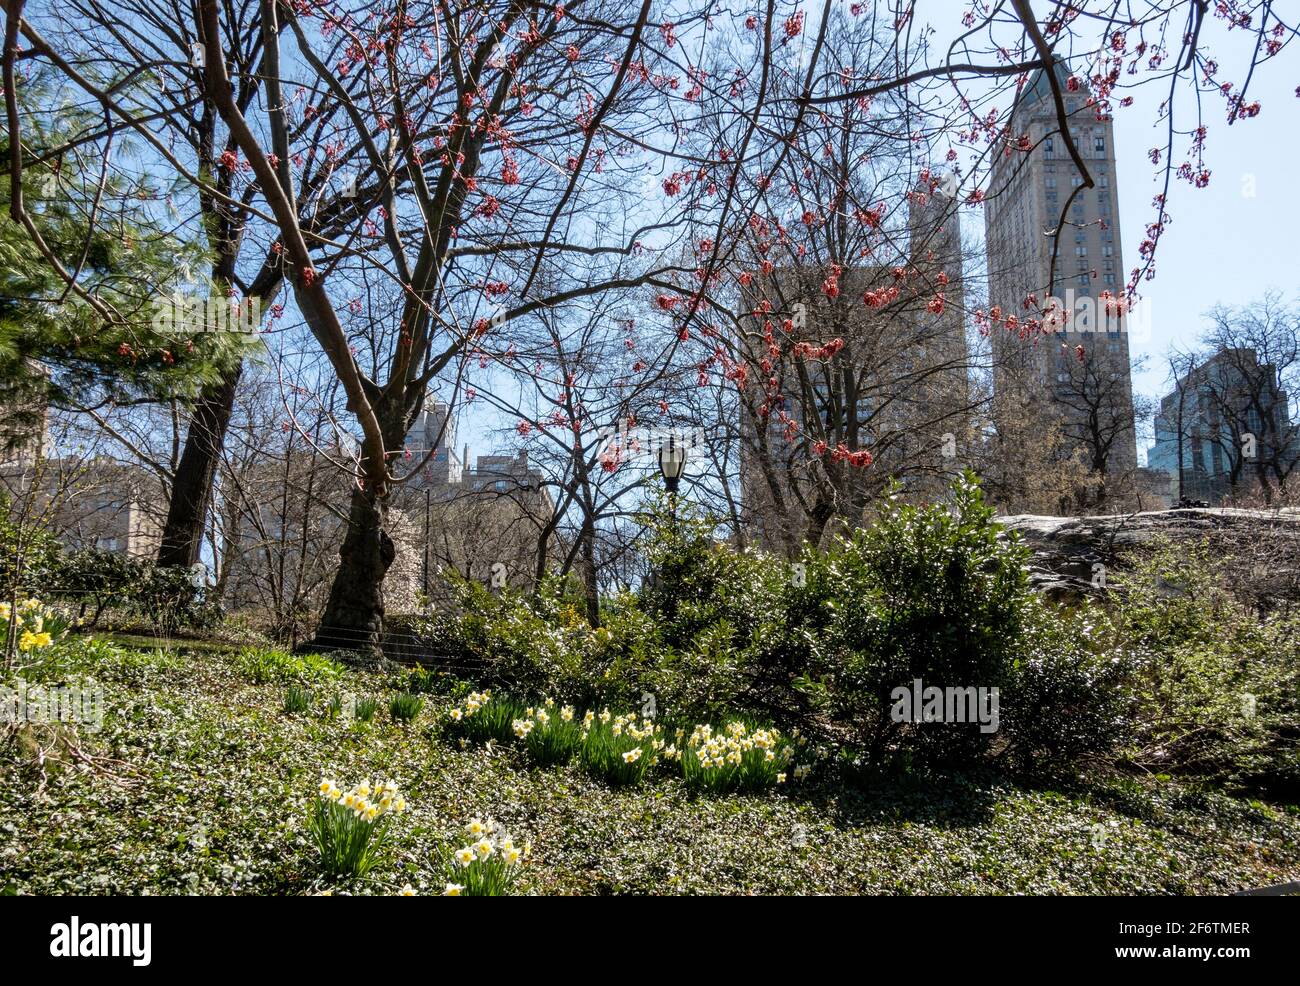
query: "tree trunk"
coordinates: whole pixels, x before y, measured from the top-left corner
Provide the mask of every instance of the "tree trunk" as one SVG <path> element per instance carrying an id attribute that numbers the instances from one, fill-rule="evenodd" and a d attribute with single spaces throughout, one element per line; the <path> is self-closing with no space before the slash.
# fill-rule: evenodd
<path id="1" fill-rule="evenodd" d="M 213 484 L 243 366 L 237 366 L 217 383 L 203 389 L 187 431 L 185 444 L 175 477 L 167 517 L 157 558 L 158 565 L 165 567 L 189 567 L 199 562 Z"/>
<path id="2" fill-rule="evenodd" d="M 595 535 L 594 524 L 589 517 L 585 520 L 581 535 L 582 543 L 583 574 L 584 592 L 588 621 L 591 627 L 596 628 L 600 626 L 600 614 L 595 555 Z"/>
<path id="3" fill-rule="evenodd" d="M 367 490 L 353 489 L 348 526 L 339 550 L 340 562 L 316 636 L 306 647 L 315 650 L 354 650 L 375 654 L 379 652 L 382 642 L 385 610 L 383 580 L 395 557 L 395 544 L 385 529 L 387 518 L 387 502 Z"/>

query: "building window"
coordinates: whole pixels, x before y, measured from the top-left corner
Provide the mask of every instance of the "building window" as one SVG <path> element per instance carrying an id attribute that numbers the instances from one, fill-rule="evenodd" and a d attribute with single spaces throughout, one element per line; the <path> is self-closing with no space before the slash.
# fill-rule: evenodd
<path id="1" fill-rule="evenodd" d="M 1055 190 L 1057 187 L 1057 181 L 1055 176 L 1050 175 L 1046 177 L 1046 188 L 1050 190 Z"/>
<path id="2" fill-rule="evenodd" d="M 1045 138 L 1044 149 L 1045 156 L 1050 157 L 1054 156 L 1054 138 L 1050 136 Z"/>
<path id="3" fill-rule="evenodd" d="M 1087 249 L 1086 245 L 1081 245 L 1076 247 L 1076 257 L 1087 257 Z"/>
<path id="4" fill-rule="evenodd" d="M 1113 256 L 1113 244 L 1108 243 L 1103 246 L 1103 256 L 1108 258 Z"/>
<path id="5" fill-rule="evenodd" d="M 1104 136 L 1098 135 L 1094 137 L 1094 151 L 1097 153 L 1105 153 L 1105 140 Z"/>

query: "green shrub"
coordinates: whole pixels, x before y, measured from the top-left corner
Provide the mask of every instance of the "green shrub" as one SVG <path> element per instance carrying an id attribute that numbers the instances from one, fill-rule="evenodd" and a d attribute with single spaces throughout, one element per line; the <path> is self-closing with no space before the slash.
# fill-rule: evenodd
<path id="1" fill-rule="evenodd" d="M 130 613 L 134 608 L 135 589 L 141 582 L 148 563 L 118 552 L 96 549 L 89 549 L 69 554 L 61 559 L 55 579 L 64 597 L 77 606 L 80 613 L 92 627 L 97 625 L 105 610 L 112 608 Z"/>
<path id="2" fill-rule="evenodd" d="M 1260 618 L 1234 597 L 1210 546 L 1162 543 L 1111 580 L 1116 589 L 1115 622 L 1121 640 L 1134 652 L 1136 667 L 1131 686 L 1136 732 L 1128 758 L 1146 770 L 1190 776 L 1233 787 L 1267 791 L 1279 797 L 1295 798 L 1300 792 L 1300 622 L 1276 616 Z"/>
<path id="3" fill-rule="evenodd" d="M 424 701 L 422 696 L 408 692 L 404 692 L 394 695 L 389 701 L 389 712 L 392 719 L 397 722 L 408 722 L 414 720 L 423 707 Z"/>
<path id="4" fill-rule="evenodd" d="M 659 504 L 650 505 L 645 553 L 652 572 L 637 594 L 622 592 L 602 604 L 602 627 L 590 628 L 569 582 L 548 579 L 533 596 L 491 593 L 467 582 L 460 586 L 461 615 L 441 623 L 451 650 L 484 661 L 516 695 L 565 694 L 581 706 L 639 707 L 649 700 L 683 722 L 762 721 L 787 731 L 816 729 L 846 749 L 860 768 L 949 767 L 982 763 L 999 755 L 1018 770 L 1034 768 L 1048 758 L 1064 764 L 1104 753 L 1123 739 L 1126 714 L 1119 689 L 1131 662 L 1104 659 L 1105 641 L 1080 631 L 1069 615 L 1039 603 L 1028 585 L 1025 550 L 997 524 L 972 474 L 955 479 L 946 502 L 925 506 L 908 505 L 896 487 L 880 502 L 876 522 L 820 551 L 807 548 L 797 562 L 731 547 L 716 536 L 716 523 L 687 509 L 674 521 Z M 923 688 L 979 690 L 982 722 L 896 722 L 895 691 L 921 680 Z M 474 720 L 461 708 L 460 737 L 506 741 L 521 710 L 492 707 Z M 987 720 L 995 695 L 1008 726 Z"/>
<path id="5" fill-rule="evenodd" d="M 1134 704 L 1128 694 L 1135 662 L 1115 637 L 1106 616 L 1097 606 L 1087 606 L 1076 612 L 1061 612 L 1047 603 L 1036 600 L 1026 614 L 1013 671 L 1001 697 L 1001 757 L 1016 771 L 1037 773 L 1070 770 L 1082 759 L 1104 757 L 1125 746 L 1132 739 Z"/>
<path id="6" fill-rule="evenodd" d="M 557 684 L 581 680 L 585 658 L 597 644 L 597 636 L 580 613 L 569 580 L 556 577 L 545 579 L 531 595 L 508 589 L 497 595 L 478 583 L 451 575 L 444 575 L 462 613 L 457 617 L 440 617 L 428 622 L 424 634 L 427 642 L 480 676 L 485 674 L 507 682 L 520 693 L 543 694 L 554 689 Z"/>
<path id="7" fill-rule="evenodd" d="M 220 609 L 206 599 L 206 588 L 195 580 L 194 572 L 185 568 L 157 566 L 150 562 L 137 561 L 134 577 L 122 590 L 124 594 L 117 600 L 128 612 L 145 621 L 154 632 L 169 634 L 184 630 L 203 632 L 211 631 L 220 621 Z"/>
<path id="8" fill-rule="evenodd" d="M 775 641 L 786 649 L 780 659 L 807 668 L 795 683 L 836 725 L 846 731 L 863 763 L 880 768 L 895 762 L 923 766 L 972 764 L 990 753 L 996 740 L 977 723 L 896 723 L 891 716 L 893 691 L 921 679 L 923 687 L 1005 689 L 1010 682 L 1026 614 L 1032 600 L 1024 565 L 1025 552 L 1012 538 L 1004 541 L 974 478 L 968 474 L 954 482 L 949 503 L 920 507 L 905 504 L 895 490 L 882 502 L 876 522 L 823 554 L 806 554 L 806 585 L 790 588 L 782 619 L 792 627 L 789 635 Z M 796 632 L 806 644 L 790 643 Z"/>

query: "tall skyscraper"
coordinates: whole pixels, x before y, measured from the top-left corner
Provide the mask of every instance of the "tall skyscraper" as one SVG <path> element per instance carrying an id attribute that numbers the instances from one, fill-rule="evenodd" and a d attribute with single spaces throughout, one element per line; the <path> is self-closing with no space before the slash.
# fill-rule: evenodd
<path id="1" fill-rule="evenodd" d="M 999 401 L 1003 414 L 1022 413 L 1026 405 L 1052 415 L 1088 470 L 1112 484 L 1137 468 L 1127 321 L 1117 304 L 1125 292 L 1112 121 L 1089 102 L 1086 80 L 1071 77 L 1063 62 L 1056 62 L 1055 73 L 1065 105 L 1069 133 L 1095 185 L 1087 189 L 1064 140 L 1048 75 L 1041 68 L 1029 79 L 1014 108 L 1010 123 L 1011 141 L 993 165 L 985 211 L 990 312 L 1002 316 L 990 329 L 995 366 L 994 385 L 1003 397 L 1018 394 L 1023 400 Z M 1047 332 L 1028 334 L 1022 328 L 1027 319 L 1041 318 L 1050 298 L 1058 299 L 1060 316 L 1048 319 Z M 1011 317 L 1021 328 L 1006 328 Z"/>
<path id="2" fill-rule="evenodd" d="M 938 315 L 928 308 L 913 312 L 915 355 L 923 373 L 912 388 L 919 411 L 912 416 L 915 420 L 936 422 L 940 433 L 965 432 L 971 421 L 970 363 L 966 335 L 968 310 L 965 299 L 965 260 L 959 216 L 961 201 L 953 194 L 946 193 L 944 183 L 922 182 L 909 198 L 909 246 L 912 268 L 919 278 L 927 306 L 942 301 Z M 959 420 L 945 419 L 939 408 L 958 409 Z M 965 435 L 956 435 L 964 443 Z"/>

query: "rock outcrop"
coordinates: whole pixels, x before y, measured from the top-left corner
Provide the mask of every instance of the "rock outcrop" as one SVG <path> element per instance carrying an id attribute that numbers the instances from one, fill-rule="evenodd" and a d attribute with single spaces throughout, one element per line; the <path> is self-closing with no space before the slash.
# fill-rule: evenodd
<path id="1" fill-rule="evenodd" d="M 1151 546 L 1160 537 L 1179 543 L 1207 542 L 1232 574 L 1233 583 L 1264 610 L 1300 603 L 1300 509 L 1270 511 L 1227 508 L 1191 508 L 1118 515 L 1071 517 L 1024 515 L 997 518 L 1010 531 L 1015 531 L 1032 553 L 1030 581 L 1038 591 L 1058 600 L 1076 600 L 1105 591 L 1107 573 L 1124 566 L 1124 558 Z"/>

